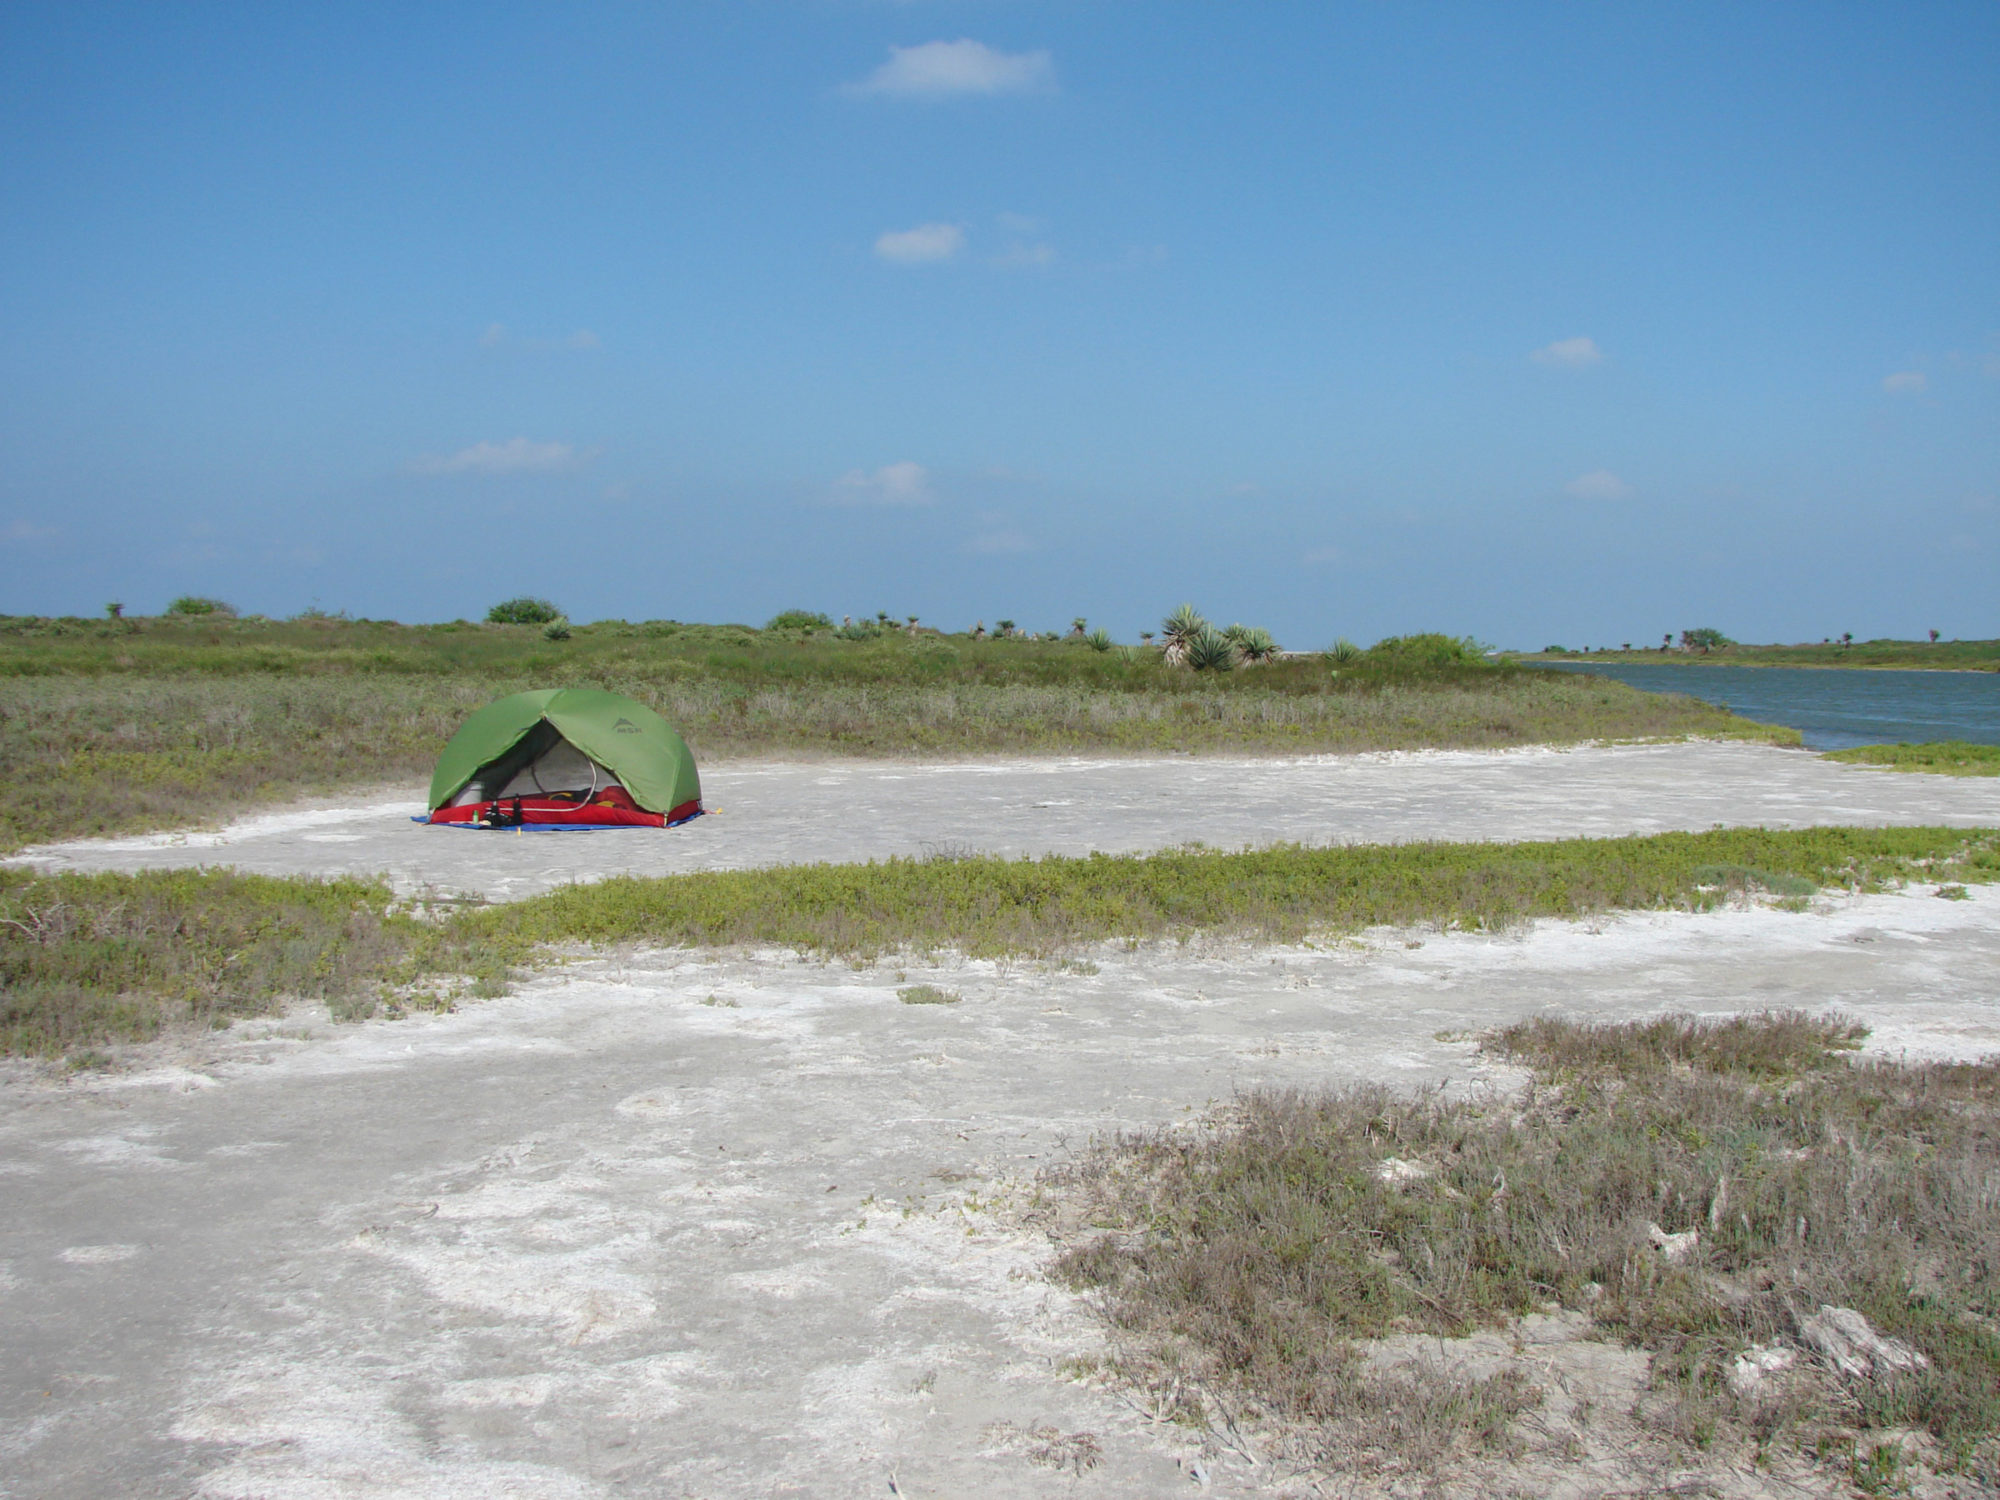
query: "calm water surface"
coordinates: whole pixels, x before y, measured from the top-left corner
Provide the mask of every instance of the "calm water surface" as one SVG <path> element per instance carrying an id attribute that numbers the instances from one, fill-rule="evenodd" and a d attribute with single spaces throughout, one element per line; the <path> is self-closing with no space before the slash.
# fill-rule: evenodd
<path id="1" fill-rule="evenodd" d="M 1748 719 L 1799 728 L 1808 748 L 1826 750 L 1865 744 L 1954 740 L 2000 745 L 2000 673 L 1629 664 L 1537 663 L 1553 670 L 1584 671 L 1617 680 L 1645 691 L 1682 693 L 1719 704 Z"/>

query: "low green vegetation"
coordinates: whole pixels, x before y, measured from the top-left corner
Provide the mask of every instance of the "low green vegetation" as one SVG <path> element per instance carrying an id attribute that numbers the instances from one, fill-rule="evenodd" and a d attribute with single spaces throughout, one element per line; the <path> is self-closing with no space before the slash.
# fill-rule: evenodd
<path id="1" fill-rule="evenodd" d="M 1383 925 L 1489 929 L 1616 908 L 1706 909 L 1763 891 L 1869 889 L 1906 879 L 1960 885 L 2000 880 L 2000 833 L 1894 828 L 1718 831 L 1603 840 L 1169 852 L 1145 857 L 895 859 L 883 864 L 799 866 L 581 884 L 511 905 L 411 911 L 377 883 L 266 879 L 218 871 L 83 875 L 0 869 L 0 1033 L 7 1051 L 51 1055 L 275 1009 L 295 998 L 323 999 L 342 1015 L 446 1005 L 457 995 L 499 993 L 511 974 L 583 945 L 774 945 L 863 961 L 900 950 L 1067 958 L 1080 946 L 1110 939 L 1182 939 L 1205 933 L 1296 941 Z"/>
<path id="2" fill-rule="evenodd" d="M 1092 1294 L 1114 1332 L 1109 1372 L 1181 1421 L 1222 1431 L 1256 1421 L 1261 1441 L 1307 1466 L 1419 1477 L 1472 1450 L 1505 1450 L 1546 1394 L 1510 1365 L 1478 1379 L 1388 1367 L 1367 1357 L 1367 1341 L 1411 1334 L 1455 1338 L 1557 1306 L 1587 1320 L 1587 1335 L 1652 1351 L 1638 1425 L 1690 1449 L 1834 1460 L 1838 1472 L 1883 1466 L 1880 1440 L 1913 1429 L 1926 1438 L 1925 1464 L 1987 1487 L 2000 1482 L 2000 1255 L 1990 1194 L 2000 1170 L 2000 1066 L 1849 1061 L 1864 1029 L 1841 1019 L 1782 1014 L 1716 1022 L 1680 1016 L 1622 1026 L 1542 1019 L 1500 1031 L 1485 1047 L 1533 1071 L 1527 1094 L 1467 1099 L 1379 1088 L 1246 1095 L 1198 1130 L 1164 1130 L 1105 1141 L 1050 1177 L 1060 1278 Z M 1807 1323 L 1824 1305 L 1851 1309 L 1924 1357 L 1924 1368 L 1854 1380 L 1813 1359 Z M 1728 1379 L 1735 1359 L 1753 1346 L 1784 1349 L 1794 1362 L 1784 1376 L 1737 1395 Z"/>
<path id="3" fill-rule="evenodd" d="M 408 964 L 424 929 L 412 916 L 395 913 L 387 886 L 367 881 L 270 878 L 219 870 L 37 876 L 18 870 L 0 871 L 0 1051 L 87 1057 L 100 1044 L 147 1039 L 170 1025 L 210 1026 L 264 1013 L 292 998 L 326 1001 L 338 1016 L 371 1012 L 394 979 L 414 979 Z M 486 977 L 492 989 L 505 973 L 495 968 Z"/>
<path id="4" fill-rule="evenodd" d="M 1099 645 L 1088 632 L 1062 639 L 948 637 L 884 619 L 832 627 L 825 617 L 790 611 L 763 628 L 648 622 L 403 625 L 315 616 L 285 621 L 188 616 L 75 620 L 0 618 L 0 849 L 62 837 L 213 822 L 260 802 L 427 777 L 441 746 L 471 711 L 501 694 L 554 684 L 603 687 L 636 698 L 674 722 L 702 762 L 751 755 L 960 755 L 1042 753 L 1288 753 L 1487 746 L 1706 735 L 1797 742 L 1792 731 L 1758 726 L 1691 698 L 1644 694 L 1613 682 L 1495 665 L 1446 637 L 1405 637 L 1328 657 L 1267 655 L 1254 669 L 1192 671 L 1170 664 L 1164 649 Z M 1242 648 L 1219 632 L 1232 661 Z"/>
<path id="5" fill-rule="evenodd" d="M 520 596 L 491 606 L 486 617 L 487 623 L 505 625 L 549 625 L 563 618 L 561 610 L 548 600 L 530 596 Z"/>
<path id="6" fill-rule="evenodd" d="M 1954 741 L 1915 744 L 1875 745 L 1825 752 L 1823 758 L 1846 763 L 1889 768 L 1893 770 L 1965 776 L 2000 776 L 2000 746 Z"/>
<path id="7" fill-rule="evenodd" d="M 1720 631 L 1706 628 L 1683 631 L 1677 641 L 1669 635 L 1659 646 L 1605 645 L 1572 649 L 1553 644 L 1536 653 L 1512 654 L 1509 659 L 1526 661 L 1591 659 L 1609 663 L 1872 668 L 1932 670 L 2000 671 L 2000 640 L 1921 640 L 1829 638 L 1817 643 L 1777 644 L 1741 644 L 1728 639 Z"/>
<path id="8" fill-rule="evenodd" d="M 905 1005 L 951 1005 L 960 1003 L 962 998 L 959 994 L 926 984 L 901 988 L 897 991 L 898 999 Z"/>

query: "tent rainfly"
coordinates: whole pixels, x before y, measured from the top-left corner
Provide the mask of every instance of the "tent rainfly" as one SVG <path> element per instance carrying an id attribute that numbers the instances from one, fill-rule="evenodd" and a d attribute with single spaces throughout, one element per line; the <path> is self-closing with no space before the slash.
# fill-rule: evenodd
<path id="1" fill-rule="evenodd" d="M 623 696 L 590 688 L 523 692 L 497 701 L 474 713 L 448 742 L 439 759 L 429 792 L 429 823 L 480 828 L 513 827 L 674 827 L 703 813 L 695 761 L 680 736 L 655 712 Z"/>

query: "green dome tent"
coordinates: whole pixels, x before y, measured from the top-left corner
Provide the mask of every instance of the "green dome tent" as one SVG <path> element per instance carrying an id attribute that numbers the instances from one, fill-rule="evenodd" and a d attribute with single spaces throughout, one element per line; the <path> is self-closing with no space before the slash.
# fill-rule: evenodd
<path id="1" fill-rule="evenodd" d="M 674 826 L 701 814 L 700 787 L 694 759 L 679 734 L 657 713 L 623 696 L 595 689 L 554 689 L 521 693 L 493 702 L 469 717 L 440 754 L 429 793 L 429 823 L 476 827 L 549 827 Z"/>

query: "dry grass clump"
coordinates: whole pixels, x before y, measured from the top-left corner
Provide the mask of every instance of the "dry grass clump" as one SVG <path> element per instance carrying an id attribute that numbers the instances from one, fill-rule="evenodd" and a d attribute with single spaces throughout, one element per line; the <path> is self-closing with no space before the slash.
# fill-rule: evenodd
<path id="1" fill-rule="evenodd" d="M 1119 1371 L 1198 1424 L 1252 1423 L 1306 1465 L 1411 1470 L 1524 1439 L 1512 1418 L 1540 1401 L 1517 1368 L 1475 1379 L 1382 1371 L 1365 1358 L 1368 1341 L 1415 1333 L 1454 1339 L 1558 1306 L 1588 1321 L 1590 1335 L 1652 1351 L 1645 1419 L 1684 1445 L 1875 1461 L 1873 1438 L 1914 1429 L 1933 1468 L 2000 1483 L 2000 1065 L 1850 1063 L 1862 1031 L 1851 1021 L 1791 1014 L 1711 1023 L 1682 1016 L 1628 1026 L 1593 1026 L 1543 1019 L 1498 1033 L 1486 1046 L 1533 1067 L 1527 1095 L 1478 1102 L 1375 1088 L 1249 1094 L 1196 1134 L 1161 1131 L 1103 1142 L 1050 1182 L 1067 1207 L 1054 1274 L 1095 1295 L 1120 1340 Z M 1929 1361 L 1917 1371 L 1855 1380 L 1814 1359 L 1802 1327 L 1824 1305 L 1851 1308 Z M 1752 1346 L 1786 1346 L 1798 1356 L 1790 1372 L 1742 1397 L 1731 1392 L 1731 1363 Z M 1449 1413 L 1442 1434 L 1412 1447 L 1406 1429 L 1426 1405 Z"/>

